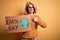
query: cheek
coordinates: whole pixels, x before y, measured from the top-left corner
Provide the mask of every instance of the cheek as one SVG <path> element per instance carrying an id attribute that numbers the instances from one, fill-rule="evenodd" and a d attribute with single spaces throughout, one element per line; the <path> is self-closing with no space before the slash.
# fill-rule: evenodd
<path id="1" fill-rule="evenodd" d="M 33 7 L 32 10 L 34 11 Z"/>

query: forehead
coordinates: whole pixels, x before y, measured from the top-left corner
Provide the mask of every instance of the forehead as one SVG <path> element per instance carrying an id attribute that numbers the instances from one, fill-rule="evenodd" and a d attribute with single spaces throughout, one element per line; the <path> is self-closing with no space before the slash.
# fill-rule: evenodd
<path id="1" fill-rule="evenodd" d="M 29 3 L 29 7 L 32 7 L 34 5 L 30 4 Z"/>

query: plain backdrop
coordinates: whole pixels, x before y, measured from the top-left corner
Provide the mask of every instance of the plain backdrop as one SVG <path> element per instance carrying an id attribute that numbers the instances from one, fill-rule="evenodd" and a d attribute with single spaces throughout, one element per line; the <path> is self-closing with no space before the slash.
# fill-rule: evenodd
<path id="1" fill-rule="evenodd" d="M 38 26 L 38 30 L 37 30 L 39 34 L 39 36 L 38 36 L 40 40 L 60 40 L 59 36 L 60 38 L 60 17 L 59 19 L 60 15 L 59 11 L 60 7 L 59 9 L 60 3 L 60 1 L 58 0 L 0 0 L 0 40 L 16 40 L 16 35 L 19 35 L 19 32 L 18 34 L 12 33 L 14 34 L 7 33 L 6 29 L 4 28 L 6 27 L 5 22 L 5 16 L 17 16 L 21 15 L 25 13 L 25 4 L 30 1 L 31 2 L 35 5 L 37 9 L 37 13 L 35 13 L 39 16 L 41 16 L 39 17 L 47 23 L 47 28 L 43 28 L 40 26 Z"/>

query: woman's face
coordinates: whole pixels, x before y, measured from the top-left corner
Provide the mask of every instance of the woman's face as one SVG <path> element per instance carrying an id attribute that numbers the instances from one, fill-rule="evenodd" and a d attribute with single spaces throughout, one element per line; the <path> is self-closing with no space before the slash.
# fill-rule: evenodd
<path id="1" fill-rule="evenodd" d="M 34 11 L 34 9 L 32 5 L 30 4 L 29 3 L 28 9 L 29 13 L 33 13 Z"/>

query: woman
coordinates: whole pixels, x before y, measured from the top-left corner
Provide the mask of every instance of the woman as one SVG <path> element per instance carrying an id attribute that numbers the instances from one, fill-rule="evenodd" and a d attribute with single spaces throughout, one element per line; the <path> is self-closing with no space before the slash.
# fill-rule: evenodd
<path id="1" fill-rule="evenodd" d="M 39 16 L 35 15 L 36 11 L 36 9 L 34 5 L 30 2 L 27 2 L 26 4 L 26 8 L 25 9 L 27 13 L 24 15 L 31 15 L 31 17 L 32 23 L 31 23 L 33 30 L 28 32 L 24 32 L 23 34 L 23 38 L 19 40 L 38 40 L 37 35 L 38 37 L 37 26 L 38 25 L 39 25 L 44 28 L 46 27 L 46 23 L 42 20 L 41 19 Z"/>

